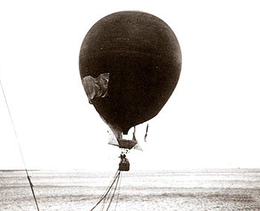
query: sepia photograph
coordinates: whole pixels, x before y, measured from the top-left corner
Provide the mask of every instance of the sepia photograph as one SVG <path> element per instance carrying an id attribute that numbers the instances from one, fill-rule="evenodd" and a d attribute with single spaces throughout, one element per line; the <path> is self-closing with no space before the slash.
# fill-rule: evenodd
<path id="1" fill-rule="evenodd" d="M 67 1 L 52 1 L 12 0 L 0 2 L 0 211 L 9 211 L 151 211 L 260 211 L 260 26 L 260 3 L 256 0 L 245 1 L 239 0 L 220 1 L 193 0 L 131 1 L 89 1 L 85 0 Z"/>

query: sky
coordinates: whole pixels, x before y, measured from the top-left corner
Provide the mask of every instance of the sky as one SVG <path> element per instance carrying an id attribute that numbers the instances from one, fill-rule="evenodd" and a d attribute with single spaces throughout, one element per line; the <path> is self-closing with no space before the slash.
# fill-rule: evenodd
<path id="1" fill-rule="evenodd" d="M 260 132 L 259 128 L 260 122 L 260 66 L 259 57 L 260 51 L 259 4 L 257 0 L 243 1 L 224 0 L 214 1 L 199 0 L 159 1 L 84 1 L 26 1 L 11 1 L 0 2 L 0 78 L 4 88 L 18 139 L 15 136 L 2 91 L 0 91 L 0 169 L 20 169 L 24 167 L 18 145 L 21 147 L 23 158 L 28 169 L 86 169 L 92 171 L 115 170 L 119 162 L 120 149 L 107 144 L 109 139 L 108 127 L 99 116 L 93 106 L 89 104 L 80 80 L 78 64 L 79 50 L 84 37 L 92 25 L 104 16 L 118 11 L 135 10 L 150 13 L 162 19 L 172 28 L 180 43 L 182 54 L 182 70 L 179 82 L 172 96 L 158 115 L 150 121 L 147 142 L 143 141 L 146 124 L 138 125 L 137 130 L 137 137 L 144 151 L 132 150 L 128 155 L 133 170 L 217 168 L 260 168 L 260 155 L 259 150 Z"/>

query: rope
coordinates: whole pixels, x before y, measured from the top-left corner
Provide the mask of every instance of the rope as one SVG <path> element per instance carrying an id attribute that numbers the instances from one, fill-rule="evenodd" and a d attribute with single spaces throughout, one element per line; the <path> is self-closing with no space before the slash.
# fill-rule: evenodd
<path id="1" fill-rule="evenodd" d="M 37 201 L 36 196 L 34 192 L 33 185 L 32 183 L 29 175 L 27 169 L 26 170 L 27 178 L 29 182 L 31 189 L 34 200 L 38 211 L 39 211 L 39 207 Z"/>
<path id="2" fill-rule="evenodd" d="M 108 211 L 111 204 L 113 200 L 115 193 L 115 192 L 117 188 L 118 182 L 120 178 L 120 172 L 121 174 L 120 170 L 117 178 L 115 187 L 111 198 L 107 208 L 106 211 Z"/>
<path id="3" fill-rule="evenodd" d="M 114 184 L 118 178 L 120 174 L 120 171 L 117 171 L 111 185 L 109 187 L 107 191 L 106 192 L 96 204 L 90 211 L 93 211 L 105 198 L 106 200 L 107 195 L 111 192 L 110 191 L 112 188 Z"/>
<path id="4" fill-rule="evenodd" d="M 149 126 L 149 124 L 147 124 L 146 128 L 146 132 L 144 137 L 144 141 L 147 142 L 147 138 Z"/>
<path id="5" fill-rule="evenodd" d="M 109 198 L 110 193 L 109 188 L 113 186 L 113 183 L 116 179 L 117 175 L 119 171 L 117 169 L 117 171 L 114 176 L 113 179 L 110 184 L 107 188 L 105 192 L 109 191 L 109 192 L 105 198 L 103 200 L 103 204 L 100 208 L 100 211 L 104 210 L 105 205 L 107 200 L 107 198 Z M 104 193 L 103 197 L 105 195 Z"/>
<path id="6" fill-rule="evenodd" d="M 105 208 L 106 204 L 109 199 L 110 197 L 111 199 L 111 192 L 113 185 L 113 181 L 116 181 L 118 175 L 116 174 L 113 179 L 113 180 L 109 186 L 108 185 L 107 192 L 110 186 L 112 188 L 110 190 L 104 199 L 103 200 L 102 206 L 100 207 L 100 211 L 103 211 Z"/>
<path id="7" fill-rule="evenodd" d="M 119 184 L 117 196 L 115 207 L 114 211 L 115 210 L 116 211 L 117 205 L 119 200 L 120 186 L 121 188 L 122 175 L 120 175 L 119 181 L 120 179 Z"/>
<path id="8" fill-rule="evenodd" d="M 37 210 L 39 211 L 39 207 L 37 201 L 34 191 L 32 182 L 31 182 L 30 178 L 26 165 L 25 161 L 20 144 L 18 141 L 18 137 L 15 127 L 13 119 L 11 113 L 10 107 L 9 107 L 5 92 L 2 84 L 1 80 L 0 78 L 0 83 L 3 94 L 9 115 L 13 129 L 16 139 L 16 142 L 18 146 L 20 153 L 21 158 L 23 162 L 25 172 L 31 189 L 32 193 L 36 206 Z"/>

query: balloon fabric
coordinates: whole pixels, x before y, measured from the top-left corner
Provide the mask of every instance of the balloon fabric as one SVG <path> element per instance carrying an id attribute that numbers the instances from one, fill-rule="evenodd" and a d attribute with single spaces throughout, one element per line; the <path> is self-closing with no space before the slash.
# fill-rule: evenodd
<path id="1" fill-rule="evenodd" d="M 160 19 L 148 13 L 133 11 L 125 11 L 111 14 L 98 21 L 88 32 L 83 41 L 80 52 L 79 63 L 80 73 L 84 87 L 88 86 L 90 91 L 85 90 L 96 110 L 107 124 L 114 130 L 127 134 L 129 129 L 134 126 L 144 122 L 156 116 L 170 97 L 176 86 L 180 75 L 182 59 L 180 47 L 177 39 L 174 33 L 168 25 Z M 94 93 L 106 93 L 97 95 Z M 102 92 L 98 91 L 102 89 Z"/>

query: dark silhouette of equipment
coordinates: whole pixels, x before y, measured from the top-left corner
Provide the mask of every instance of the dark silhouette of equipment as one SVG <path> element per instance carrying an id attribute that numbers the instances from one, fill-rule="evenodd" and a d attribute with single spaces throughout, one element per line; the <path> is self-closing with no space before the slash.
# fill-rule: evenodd
<path id="1" fill-rule="evenodd" d="M 130 164 L 127 158 L 126 159 L 126 155 L 125 153 L 121 153 L 120 157 L 119 170 L 120 171 L 129 171 L 130 169 Z"/>

